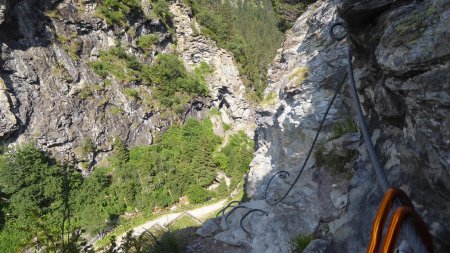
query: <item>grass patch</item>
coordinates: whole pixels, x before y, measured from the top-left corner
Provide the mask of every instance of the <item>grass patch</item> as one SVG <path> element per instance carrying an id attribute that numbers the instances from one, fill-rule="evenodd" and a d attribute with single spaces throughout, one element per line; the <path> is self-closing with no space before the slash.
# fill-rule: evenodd
<path id="1" fill-rule="evenodd" d="M 169 229 L 172 230 L 178 230 L 190 227 L 199 227 L 201 224 L 201 222 L 190 216 L 185 214 L 182 214 L 182 216 L 173 222 L 169 224 Z"/>
<path id="2" fill-rule="evenodd" d="M 53 66 L 52 65 L 51 74 L 54 76 L 68 82 L 72 82 L 73 80 L 72 76 L 70 74 L 63 64 L 59 63 Z"/>
<path id="3" fill-rule="evenodd" d="M 113 105 L 109 108 L 111 110 L 109 111 L 113 114 L 111 115 L 120 116 L 124 115 L 125 111 L 119 107 L 115 105 Z"/>
<path id="4" fill-rule="evenodd" d="M 139 95 L 139 91 L 135 89 L 131 88 L 125 88 L 124 91 L 125 95 L 126 95 L 130 98 L 135 99 L 133 100 L 138 100 L 140 99 Z"/>
<path id="5" fill-rule="evenodd" d="M 298 68 L 288 77 L 288 80 L 293 84 L 289 85 L 294 88 L 299 88 L 302 84 L 304 80 L 308 77 L 308 73 L 309 71 L 308 67 L 303 66 Z"/>
<path id="6" fill-rule="evenodd" d="M 261 104 L 264 106 L 272 106 L 279 102 L 278 94 L 275 92 L 270 92 L 264 99 Z"/>
<path id="7" fill-rule="evenodd" d="M 79 91 L 78 96 L 83 100 L 84 100 L 90 97 L 96 92 L 102 91 L 104 88 L 102 85 L 98 84 L 84 84 Z"/>
<path id="8" fill-rule="evenodd" d="M 302 235 L 300 234 L 292 239 L 292 241 L 294 248 L 293 252 L 296 253 L 302 253 L 304 250 L 314 238 L 314 236 L 312 235 Z"/>
<path id="9" fill-rule="evenodd" d="M 214 107 L 212 108 L 211 108 L 209 112 L 210 116 L 218 116 L 220 117 L 222 115 L 219 109 L 215 107 Z"/>
<path id="10" fill-rule="evenodd" d="M 57 35 L 57 38 L 61 45 L 64 50 L 69 53 L 70 58 L 74 61 L 76 61 L 80 59 L 80 57 L 79 53 L 82 48 L 82 46 L 80 42 L 79 43 L 78 35 L 76 32 L 72 32 L 69 37 L 67 37 L 63 35 Z"/>

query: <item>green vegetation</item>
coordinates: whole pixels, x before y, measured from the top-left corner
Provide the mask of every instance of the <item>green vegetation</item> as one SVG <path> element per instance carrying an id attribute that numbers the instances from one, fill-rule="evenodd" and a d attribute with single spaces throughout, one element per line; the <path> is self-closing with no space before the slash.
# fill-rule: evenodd
<path id="1" fill-rule="evenodd" d="M 210 116 L 219 116 L 220 118 L 221 114 L 220 110 L 215 107 L 211 108 L 209 112 Z"/>
<path id="2" fill-rule="evenodd" d="M 323 166 L 330 169 L 334 175 L 343 174 L 349 172 L 345 169 L 345 165 L 353 159 L 357 152 L 357 151 L 352 150 L 343 155 L 341 154 L 337 154 L 332 150 L 327 154 L 325 156 L 325 143 L 323 142 L 317 145 L 318 147 L 314 154 L 316 161 L 317 166 Z M 339 138 L 348 133 L 353 133 L 358 132 L 358 126 L 352 119 L 348 119 L 342 122 L 336 123 L 333 127 L 332 136 L 327 140 L 330 141 Z"/>
<path id="3" fill-rule="evenodd" d="M 197 227 L 201 225 L 201 224 L 199 221 L 192 217 L 188 215 L 182 214 L 182 217 L 179 218 L 170 224 L 169 223 L 170 230 L 174 231 L 182 229 L 189 227 Z"/>
<path id="4" fill-rule="evenodd" d="M 276 27 L 277 19 L 271 5 L 270 0 L 254 1 L 240 1 L 234 6 L 228 1 L 194 0 L 185 0 L 185 2 L 191 6 L 196 17 L 202 26 L 202 33 L 216 41 L 220 47 L 224 48 L 232 52 L 238 64 L 240 73 L 245 85 L 253 90 L 249 96 L 256 100 L 261 100 L 264 89 L 267 85 L 267 79 L 266 75 L 269 63 L 273 60 L 277 50 L 281 45 L 283 39 L 283 35 Z"/>
<path id="5" fill-rule="evenodd" d="M 178 253 L 182 252 L 183 247 L 186 242 L 185 235 L 180 231 L 175 231 L 170 230 L 166 231 L 148 231 L 144 233 L 137 237 L 132 237 L 131 232 L 128 233 L 124 243 L 123 248 L 124 252 L 136 253 L 140 252 L 161 253 Z"/>
<path id="6" fill-rule="evenodd" d="M 309 69 L 308 68 L 303 66 L 296 69 L 288 78 L 288 80 L 292 82 L 292 83 L 291 87 L 298 88 L 302 85 L 303 82 L 308 76 Z"/>
<path id="7" fill-rule="evenodd" d="M 272 106 L 276 104 L 279 100 L 278 95 L 276 92 L 270 92 L 264 99 L 261 103 L 264 106 Z"/>
<path id="8" fill-rule="evenodd" d="M 93 95 L 96 92 L 102 91 L 104 88 L 102 85 L 98 84 L 84 84 L 79 91 L 78 96 L 83 100 L 87 99 Z"/>
<path id="9" fill-rule="evenodd" d="M 325 147 L 323 143 L 322 142 L 317 149 L 314 154 L 316 161 L 317 166 L 322 167 L 322 166 L 331 169 L 331 171 L 333 175 L 344 174 L 348 172 L 345 167 L 345 165 L 353 159 L 357 152 L 358 151 L 349 151 L 344 155 L 335 154 L 335 153 L 331 151 L 330 153 L 325 155 L 324 153 L 325 151 Z"/>
<path id="10" fill-rule="evenodd" d="M 333 129 L 333 134 L 331 138 L 329 140 L 340 138 L 342 136 L 348 133 L 353 133 L 358 132 L 358 126 L 355 121 L 351 119 L 348 119 L 343 122 L 337 123 L 334 124 Z"/>
<path id="11" fill-rule="evenodd" d="M 125 94 L 129 97 L 133 99 L 138 100 L 140 99 L 139 95 L 139 91 L 137 89 L 129 88 L 125 88 L 124 91 Z"/>
<path id="12" fill-rule="evenodd" d="M 79 184 L 81 178 L 71 170 L 58 165 L 48 156 L 31 145 L 26 145 L 13 150 L 4 150 L 0 157 L 0 191 L 2 199 L 0 203 L 0 212 L 1 216 L 0 225 L 0 252 L 17 252 L 22 248 L 28 245 L 34 245 L 47 248 L 50 252 L 55 251 L 61 248 L 61 236 L 62 230 L 69 235 L 71 231 L 68 226 L 67 219 L 67 213 L 70 208 L 71 200 L 75 196 L 69 189 Z M 66 247 L 71 244 L 66 240 Z"/>
<path id="13" fill-rule="evenodd" d="M 231 177 L 231 183 L 230 188 L 234 189 L 241 180 L 243 175 L 245 174 L 248 169 L 248 165 L 251 161 L 253 157 L 253 153 L 254 141 L 250 139 L 246 136 L 244 132 L 241 131 L 236 134 L 230 137 L 228 144 L 220 151 L 216 153 L 215 158 L 216 163 L 218 163 L 222 171 L 224 171 L 227 175 Z"/>
<path id="14" fill-rule="evenodd" d="M 107 51 L 101 51 L 98 60 L 89 62 L 90 67 L 100 76 L 104 79 L 110 75 L 114 76 L 119 82 L 126 83 L 137 81 L 141 80 L 141 72 L 142 65 L 138 62 L 137 58 L 127 53 L 123 47 L 120 44 L 115 47 Z"/>
<path id="15" fill-rule="evenodd" d="M 293 245 L 294 243 L 294 248 L 293 252 L 296 253 L 302 253 L 304 250 L 314 238 L 314 236 L 312 235 L 302 235 L 300 234 L 292 239 Z"/>
<path id="16" fill-rule="evenodd" d="M 172 15 L 169 10 L 169 6 L 167 0 L 150 0 L 150 3 L 152 7 L 153 13 L 154 15 L 162 21 L 169 30 L 170 33 L 173 33 Z"/>
<path id="17" fill-rule="evenodd" d="M 139 11 L 141 7 L 141 1 L 137 0 L 102 0 L 96 11 L 98 16 L 106 20 L 107 24 L 111 25 L 115 24 L 124 26 L 126 22 L 126 18 L 131 12 L 135 11 Z"/>
<path id="18" fill-rule="evenodd" d="M 72 76 L 70 74 L 64 65 L 60 63 L 56 64 L 57 65 L 52 66 L 51 72 L 52 76 L 54 76 L 68 82 L 72 82 L 73 80 Z"/>
<path id="19" fill-rule="evenodd" d="M 147 34 L 149 35 L 144 35 L 138 38 L 137 41 L 137 45 L 142 51 L 147 52 L 151 51 L 155 45 L 159 42 L 159 36 L 156 34 Z"/>
<path id="20" fill-rule="evenodd" d="M 205 75 L 211 73 L 212 69 L 205 63 L 201 63 L 194 71 L 194 73 L 188 73 L 182 61 L 177 55 L 171 54 L 160 54 L 150 66 L 144 66 L 142 75 L 144 83 L 155 85 L 154 91 L 156 95 L 156 99 L 164 106 L 178 111 L 183 110 L 182 106 L 188 102 L 193 97 L 199 95 L 208 95 L 208 90 L 205 79 Z"/>
<path id="21" fill-rule="evenodd" d="M 79 53 L 81 49 L 81 44 L 78 39 L 78 35 L 76 32 L 72 33 L 71 33 L 69 37 L 67 37 L 63 35 L 57 35 L 58 40 L 61 44 L 62 48 L 67 52 L 73 61 L 76 61 L 80 59 Z"/>
<path id="22" fill-rule="evenodd" d="M 317 0 L 288 1 L 290 0 L 272 0 L 272 4 L 274 9 L 278 16 L 279 20 L 277 24 L 278 28 L 283 32 L 291 28 L 294 23 L 299 16 L 307 9 L 308 5 L 315 2 Z"/>
<path id="23" fill-rule="evenodd" d="M 202 203 L 212 198 L 223 197 L 233 190 L 246 172 L 253 153 L 253 141 L 248 139 L 242 132 L 230 138 L 229 142 L 221 151 L 217 150 L 223 140 L 212 132 L 212 124 L 210 120 L 199 121 L 189 118 L 183 126 L 173 126 L 166 131 L 157 143 L 151 146 L 128 149 L 120 138 L 115 138 L 112 155 L 103 166 L 95 168 L 89 177 L 83 179 L 78 171 L 59 165 L 46 154 L 38 150 L 31 144 L 12 150 L 0 151 L 0 192 L 2 199 L 0 208 L 0 251 L 5 252 L 11 249 L 16 252 L 33 243 L 55 250 L 61 250 L 61 235 L 63 230 L 66 238 L 79 230 L 92 235 L 113 228 L 127 220 L 122 215 L 126 213 L 147 217 L 156 210 L 162 210 L 178 202 L 181 197 L 186 196 L 191 204 Z M 222 190 L 210 191 L 204 189 L 213 183 L 215 176 L 219 171 L 223 171 L 232 178 L 232 187 L 228 190 L 225 185 Z M 95 144 L 87 137 L 78 148 L 78 152 L 85 156 L 95 151 Z M 75 245 L 77 238 L 72 236 L 66 240 L 66 245 Z"/>
<path id="24" fill-rule="evenodd" d="M 205 79 L 208 74 L 212 73 L 213 68 L 203 61 L 196 67 L 192 73 L 187 71 L 181 59 L 176 54 L 162 54 L 157 57 L 151 65 L 145 65 L 140 63 L 137 58 L 127 53 L 124 48 L 120 44 L 115 47 L 107 51 L 101 51 L 97 61 L 91 61 L 89 64 L 96 73 L 103 78 L 112 76 L 118 81 L 125 84 L 129 83 L 144 84 L 152 87 L 157 102 L 165 108 L 175 112 L 182 112 L 185 104 L 195 96 L 204 95 L 208 95 L 208 90 Z M 140 98 L 137 90 L 126 88 L 123 92 L 134 99 Z M 146 39 L 141 44 L 149 43 L 150 39 Z"/>

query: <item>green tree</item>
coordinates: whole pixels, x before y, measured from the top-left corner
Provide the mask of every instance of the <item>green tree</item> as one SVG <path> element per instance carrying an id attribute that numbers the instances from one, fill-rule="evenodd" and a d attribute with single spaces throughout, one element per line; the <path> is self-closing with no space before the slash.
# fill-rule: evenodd
<path id="1" fill-rule="evenodd" d="M 111 164 L 115 167 L 119 167 L 129 161 L 129 152 L 122 139 L 118 137 L 114 139 L 114 141 L 112 154 L 110 160 Z"/>
<path id="2" fill-rule="evenodd" d="M 8 250 L 13 249 L 18 249 L 28 244 L 33 236 L 37 240 L 36 244 L 50 248 L 56 249 L 61 247 L 62 238 L 61 234 L 66 232 L 65 224 L 68 199 L 65 196 L 63 169 L 52 159 L 45 153 L 36 149 L 33 144 L 28 144 L 2 154 L 0 160 L 0 188 L 7 200 L 6 204 L 2 204 L 2 211 L 8 214 L 5 219 L 3 229 L 0 233 L 0 247 L 9 247 Z M 12 238 L 5 238 L 4 233 L 10 234 Z"/>

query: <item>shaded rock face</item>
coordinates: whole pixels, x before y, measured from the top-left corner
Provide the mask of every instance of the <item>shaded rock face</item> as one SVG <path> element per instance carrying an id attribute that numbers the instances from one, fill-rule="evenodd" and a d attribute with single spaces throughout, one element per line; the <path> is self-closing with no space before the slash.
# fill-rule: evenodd
<path id="1" fill-rule="evenodd" d="M 9 14 L 0 27 L 0 37 L 2 57 L 2 67 L 1 76 L 6 88 L 2 90 L 2 97 L 8 97 L 6 104 L 5 99 L 1 99 L 1 114 L 8 114 L 9 124 L 2 124 L 0 131 L 4 143 L 36 141 L 40 147 L 51 152 L 60 159 L 72 161 L 86 161 L 89 167 L 102 157 L 104 153 L 110 150 L 114 138 L 120 138 L 131 145 L 151 144 L 154 133 L 170 124 L 170 120 L 162 120 L 157 116 L 157 112 L 146 109 L 136 101 L 126 96 L 122 85 L 113 81 L 108 85 L 92 71 L 88 64 L 89 60 L 95 60 L 100 50 L 106 50 L 114 46 L 118 42 L 135 44 L 137 37 L 132 37 L 118 28 L 106 25 L 101 19 L 94 17 L 95 9 L 95 1 L 84 1 L 83 9 L 70 1 L 63 1 L 57 4 L 53 1 L 23 0 L 15 3 L 9 10 Z M 137 36 L 160 30 L 164 35 L 166 28 L 158 21 L 149 21 L 139 12 L 130 24 L 137 32 Z M 87 139 L 91 140 L 96 148 L 95 152 L 87 157 L 79 154 L 75 149 Z M 134 46 L 131 53 L 143 57 Z M 147 87 L 139 87 L 143 93 L 151 93 Z M 87 96 L 79 95 L 87 91 Z M 50 12 L 57 13 L 50 17 Z M 67 47 L 74 48 L 67 51 Z"/>
<path id="2" fill-rule="evenodd" d="M 450 151 L 450 119 L 450 78 L 449 74 L 450 60 L 449 35 L 450 1 L 442 1 L 405 2 L 392 5 L 377 1 L 378 6 L 374 6 L 375 1 L 342 1 L 339 11 L 346 20 L 350 33 L 350 41 L 355 47 L 355 71 L 361 99 L 373 134 L 378 133 L 376 147 L 391 185 L 405 190 L 413 201 L 416 208 L 427 223 L 434 238 L 436 252 L 449 252 L 450 224 Z M 350 185 L 348 213 L 340 220 L 344 225 L 340 226 L 333 237 L 333 250 L 342 249 L 346 252 L 362 251 L 369 242 L 371 223 L 382 195 L 375 180 L 365 150 L 360 150 L 360 158 Z M 353 17 L 365 17 L 365 20 L 357 20 Z M 368 17 L 363 13 L 373 13 Z"/>
<path id="3" fill-rule="evenodd" d="M 374 217 L 383 195 L 379 187 L 366 150 L 358 133 L 346 133 L 337 138 L 332 126 L 353 118 L 346 71 L 346 45 L 351 44 L 354 49 L 354 66 L 359 95 L 377 151 L 391 185 L 402 189 L 410 196 L 417 210 L 427 223 L 434 240 L 435 252 L 450 252 L 448 240 L 450 236 L 450 194 L 449 190 L 450 174 L 450 116 L 449 21 L 450 1 L 364 1 L 342 0 L 320 2 L 313 5 L 297 21 L 292 30 L 287 33 L 285 42 L 269 71 L 270 84 L 265 94 L 272 99 L 259 110 L 256 133 L 257 149 L 247 180 L 247 192 L 251 200 L 228 216 L 228 223 L 222 217 L 211 221 L 198 231 L 200 235 L 241 247 L 248 252 L 291 252 L 293 236 L 313 234 L 315 238 L 304 252 L 366 252 Z M 273 206 L 263 201 L 266 186 L 271 176 L 282 170 L 288 171 L 290 176 L 276 177 L 271 183 L 267 196 L 272 201 L 281 197 L 293 181 L 303 163 L 326 106 L 336 87 L 342 80 L 346 83 L 331 110 L 319 141 L 326 162 L 315 160 L 313 156 L 299 180 L 283 203 Z M 347 40 L 337 43 L 327 36 L 328 27 L 342 16 L 350 33 Z M 268 213 L 253 213 L 242 222 L 250 234 L 245 233 L 239 226 L 240 219 L 247 213 L 247 208 L 260 208 Z M 336 171 L 336 166 L 341 163 L 343 167 Z"/>
<path id="4" fill-rule="evenodd" d="M 148 87 L 135 82 L 124 83 L 108 77 L 105 81 L 89 67 L 89 62 L 98 59 L 99 52 L 113 48 L 118 44 L 127 45 L 127 53 L 137 57 L 141 63 L 150 64 L 158 53 L 172 53 L 177 50 L 172 40 L 180 40 L 180 46 L 186 29 L 190 24 L 189 11 L 182 8 L 180 4 L 174 9 L 175 38 L 171 37 L 166 26 L 152 14 L 152 10 L 147 1 L 143 1 L 142 10 L 134 12 L 127 16 L 127 28 L 116 25 L 109 25 L 95 15 L 98 1 L 64 1 L 20 0 L 11 5 L 4 1 L 0 2 L 0 20 L 1 68 L 0 93 L 0 143 L 7 144 L 36 141 L 39 147 L 50 152 L 61 160 L 68 160 L 77 164 L 88 172 L 99 161 L 108 155 L 115 138 L 120 138 L 129 146 L 148 145 L 171 125 L 181 123 L 188 117 L 202 118 L 206 117 L 208 107 L 226 104 L 231 108 L 223 108 L 223 116 L 229 125 L 238 120 L 243 123 L 238 130 L 244 129 L 251 137 L 253 135 L 255 112 L 245 100 L 239 73 L 229 53 L 219 49 L 212 41 L 202 37 L 191 37 L 179 51 L 183 56 L 189 69 L 201 61 L 205 61 L 217 67 L 214 73 L 209 77 L 208 83 L 212 92 L 210 97 L 197 97 L 184 106 L 184 112 L 179 114 L 167 113 L 152 102 L 153 98 L 152 90 Z M 137 45 L 138 38 L 148 34 L 159 34 L 159 42 L 151 51 L 144 53 Z M 92 141 L 96 151 L 90 154 L 82 154 L 80 147 L 85 141 Z M 127 89 L 138 91 L 139 99 L 127 94 Z M 187 55 L 196 50 L 203 54 L 190 59 Z"/>

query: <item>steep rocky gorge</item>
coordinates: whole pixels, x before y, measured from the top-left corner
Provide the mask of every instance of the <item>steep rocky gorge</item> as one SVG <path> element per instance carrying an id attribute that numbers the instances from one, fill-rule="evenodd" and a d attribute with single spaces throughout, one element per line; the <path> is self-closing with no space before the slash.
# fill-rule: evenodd
<path id="1" fill-rule="evenodd" d="M 257 141 L 255 156 L 246 179 L 247 196 L 251 199 L 227 217 L 209 220 L 197 233 L 203 237 L 188 246 L 190 252 L 291 252 L 293 238 L 313 236 L 305 252 L 364 252 L 368 244 L 372 222 L 383 194 L 379 188 L 364 144 L 355 124 L 348 86 L 347 65 L 347 44 L 352 45 L 355 54 L 353 60 L 360 98 L 378 154 L 391 184 L 404 190 L 411 198 L 416 208 L 427 224 L 433 237 L 436 252 L 450 252 L 450 222 L 450 77 L 450 2 L 446 0 L 420 1 L 391 1 L 323 0 L 311 5 L 286 34 L 286 39 L 269 70 L 269 85 L 257 112 L 245 97 L 245 89 L 231 54 L 220 48 L 210 39 L 200 34 L 201 29 L 189 9 L 180 1 L 173 1 L 170 8 L 174 30 L 156 16 L 148 1 L 142 0 L 142 10 L 127 17 L 126 26 L 112 25 L 95 15 L 98 1 L 51 0 L 0 0 L 0 41 L 1 45 L 0 94 L 0 144 L 12 144 L 36 141 L 39 147 L 50 152 L 59 159 L 76 163 L 88 173 L 92 167 L 110 152 L 115 138 L 120 138 L 129 146 L 148 145 L 172 124 L 182 122 L 188 117 L 204 118 L 210 108 L 218 108 L 221 114 L 212 116 L 216 134 L 224 136 L 243 130 Z M 171 114 L 152 103 L 152 87 L 133 82 L 121 82 L 113 78 L 103 79 L 90 68 L 89 62 L 98 59 L 102 52 L 118 45 L 128 45 L 127 52 L 144 64 L 151 64 L 158 54 L 178 52 L 189 71 L 204 61 L 215 69 L 206 79 L 211 96 L 193 98 L 179 114 Z M 335 91 L 341 84 L 345 84 L 329 113 L 315 150 L 299 180 L 282 204 L 270 205 L 264 200 L 267 185 L 271 177 L 280 170 L 289 172 L 275 177 L 267 191 L 268 201 L 278 200 L 292 184 L 303 163 L 327 106 Z M 330 24 L 343 20 L 349 35 L 346 40 L 337 43 L 328 35 Z M 137 40 L 147 34 L 158 34 L 157 44 L 149 52 L 141 52 Z M 250 234 L 240 229 L 240 220 L 250 207 L 260 209 L 265 213 L 252 213 L 243 224 Z M 93 152 L 84 155 L 79 149 L 87 139 L 94 145 Z M 223 128 L 220 121 L 233 126 L 229 131 Z M 130 90 L 138 92 L 139 98 L 126 93 Z"/>
<path id="2" fill-rule="evenodd" d="M 213 41 L 192 32 L 191 25 L 198 26 L 191 19 L 182 5 L 173 5 L 175 33 L 171 35 L 170 27 L 156 16 L 148 1 L 142 1 L 142 9 L 127 17 L 126 26 L 108 24 L 96 14 L 97 1 L 42 1 L 36 0 L 0 1 L 0 41 L 2 45 L 0 92 L 0 141 L 5 144 L 36 141 L 39 147 L 51 153 L 60 160 L 71 161 L 88 170 L 111 151 L 114 138 L 120 138 L 129 146 L 152 144 L 153 139 L 174 123 L 183 122 L 186 117 L 204 118 L 209 107 L 221 108 L 223 121 L 234 126 L 228 133 L 244 130 L 252 137 L 255 114 L 244 98 L 245 91 L 237 69 L 230 54 L 218 48 Z M 141 63 L 150 64 L 157 54 L 177 52 L 182 55 L 188 70 L 203 61 L 213 66 L 214 72 L 206 78 L 212 95 L 192 99 L 179 114 L 171 114 L 158 107 L 153 101 L 151 88 L 132 81 L 123 83 L 114 78 L 101 79 L 89 66 L 89 62 L 98 59 L 100 53 L 118 45 L 127 45 L 127 53 L 137 57 Z M 142 52 L 137 45 L 139 38 L 149 34 L 158 34 L 158 44 L 149 52 Z M 87 141 L 92 142 L 94 149 L 92 153 L 84 154 L 79 149 Z M 128 94 L 129 90 L 139 94 L 139 98 Z M 219 127 L 215 130 L 224 136 L 224 130 Z"/>
<path id="3" fill-rule="evenodd" d="M 436 252 L 449 252 L 450 246 L 445 238 L 450 238 L 450 194 L 448 185 L 450 173 L 449 98 L 450 91 L 449 64 L 450 55 L 448 22 L 450 7 L 449 1 L 343 1 L 320 1 L 310 6 L 287 33 L 285 42 L 269 71 L 270 84 L 265 94 L 269 99 L 258 112 L 258 126 L 256 130 L 257 150 L 247 179 L 247 192 L 251 200 L 240 205 L 245 207 L 234 210 L 228 217 L 211 220 L 198 231 L 200 235 L 237 246 L 236 252 L 290 252 L 293 238 L 312 236 L 313 240 L 303 252 L 364 252 L 369 242 L 372 223 L 383 194 L 378 186 L 367 152 L 359 134 L 351 124 L 353 117 L 348 84 L 344 86 L 329 114 L 320 138 L 315 157 L 311 158 L 299 180 L 287 198 L 281 204 L 269 205 L 264 200 L 265 188 L 272 175 L 281 170 L 289 172 L 289 176 L 275 177 L 268 188 L 268 200 L 272 202 L 281 197 L 293 182 L 304 160 L 327 105 L 340 82 L 348 83 L 346 68 L 347 43 L 353 46 L 355 71 L 360 98 L 376 148 L 391 185 L 403 189 L 411 198 L 416 208 L 427 224 L 433 237 Z M 337 20 L 343 20 L 350 34 L 345 42 L 335 42 L 328 34 L 329 27 Z M 241 217 L 252 208 L 263 209 L 266 213 L 253 213 L 245 219 L 243 225 L 251 233 L 247 233 L 240 228 Z"/>

